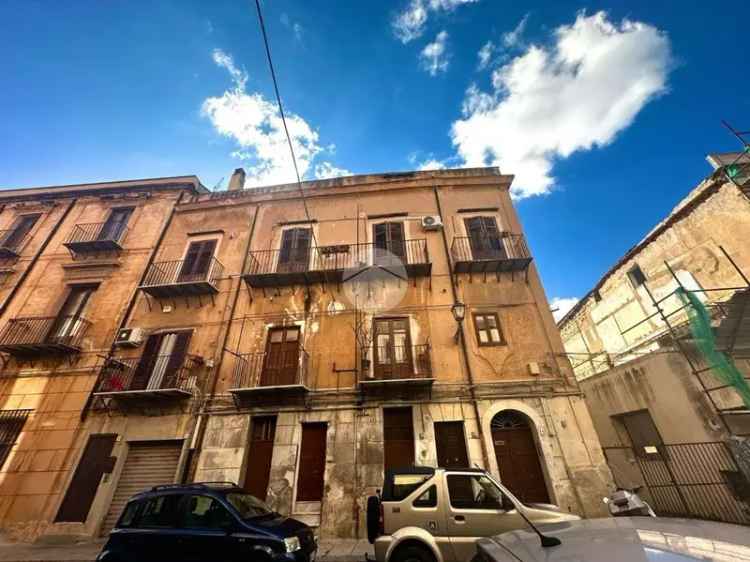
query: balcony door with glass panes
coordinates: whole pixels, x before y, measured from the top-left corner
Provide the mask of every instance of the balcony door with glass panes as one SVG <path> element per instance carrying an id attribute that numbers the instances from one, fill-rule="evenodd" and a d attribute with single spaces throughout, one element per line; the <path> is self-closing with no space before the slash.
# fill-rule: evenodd
<path id="1" fill-rule="evenodd" d="M 300 328 L 297 326 L 273 328 L 269 330 L 265 356 L 260 381 L 260 386 L 284 386 L 300 384 L 297 375 L 299 367 L 300 343 Z"/>
<path id="2" fill-rule="evenodd" d="M 376 379 L 399 379 L 410 378 L 414 375 L 411 352 L 411 343 L 409 329 L 409 322 L 407 318 L 384 318 L 375 320 L 373 328 L 374 334 L 374 373 Z"/>
<path id="3" fill-rule="evenodd" d="M 216 239 L 194 241 L 190 243 L 180 270 L 177 282 L 189 282 L 208 281 L 210 277 L 209 272 L 217 243 Z"/>
<path id="4" fill-rule="evenodd" d="M 465 225 L 473 260 L 502 259 L 507 257 L 496 221 L 495 217 L 474 217 L 465 219 Z"/>
<path id="5" fill-rule="evenodd" d="M 97 287 L 93 285 L 72 286 L 57 316 L 49 337 L 53 342 L 64 344 L 75 341 L 83 329 L 86 321 L 84 315 L 91 297 Z"/>
<path id="6" fill-rule="evenodd" d="M 374 251 L 374 263 L 378 265 L 395 265 L 399 262 L 406 263 L 406 246 L 404 230 L 404 224 L 401 222 L 387 222 L 373 225 Z M 398 261 L 394 259 L 393 256 L 398 257 Z"/>
<path id="7" fill-rule="evenodd" d="M 283 231 L 277 267 L 277 272 L 283 273 L 298 272 L 303 272 L 307 271 L 309 263 L 311 246 L 311 232 L 310 228 L 291 228 Z"/>
<path id="8" fill-rule="evenodd" d="M 187 331 L 179 332 L 164 332 L 150 335 L 145 344 L 143 353 L 135 369 L 129 390 L 154 390 L 179 387 L 181 380 L 181 374 L 186 360 L 189 343 L 192 333 Z"/>
<path id="9" fill-rule="evenodd" d="M 116 208 L 111 211 L 109 216 L 103 225 L 96 239 L 101 241 L 106 240 L 118 241 L 123 233 L 124 230 L 133 211 L 133 208 Z"/>

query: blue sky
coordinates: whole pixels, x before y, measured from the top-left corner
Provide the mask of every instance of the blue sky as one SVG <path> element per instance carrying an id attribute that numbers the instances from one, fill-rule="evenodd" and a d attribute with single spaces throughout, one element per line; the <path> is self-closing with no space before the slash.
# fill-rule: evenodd
<path id="1" fill-rule="evenodd" d="M 711 170 L 703 159 L 708 152 L 737 149 L 736 141 L 721 127 L 720 119 L 750 128 L 750 82 L 742 23 L 750 19 L 748 3 L 716 1 L 708 12 L 704 2 L 596 2 L 585 4 L 559 1 L 439 0 L 354 1 L 266 0 L 264 10 L 284 102 L 290 117 L 296 148 L 307 177 L 413 169 L 424 166 L 499 165 L 504 173 L 515 173 L 517 205 L 550 298 L 583 296 L 602 273 Z M 6 1 L 0 4 L 0 31 L 3 41 L 0 136 L 0 186 L 5 188 L 196 173 L 211 188 L 240 164 L 252 173 L 247 186 L 287 180 L 290 172 L 252 1 Z"/>

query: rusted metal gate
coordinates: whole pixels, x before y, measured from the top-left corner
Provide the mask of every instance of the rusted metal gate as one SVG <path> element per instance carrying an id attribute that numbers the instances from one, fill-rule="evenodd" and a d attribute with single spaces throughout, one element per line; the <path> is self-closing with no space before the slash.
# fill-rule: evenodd
<path id="1" fill-rule="evenodd" d="M 639 493 L 650 503 L 657 515 L 687 517 L 750 525 L 750 485 L 740 471 L 726 443 L 722 442 L 699 442 L 650 446 L 637 450 L 631 447 L 605 447 L 604 451 L 618 487 L 626 488 L 645 487 Z"/>

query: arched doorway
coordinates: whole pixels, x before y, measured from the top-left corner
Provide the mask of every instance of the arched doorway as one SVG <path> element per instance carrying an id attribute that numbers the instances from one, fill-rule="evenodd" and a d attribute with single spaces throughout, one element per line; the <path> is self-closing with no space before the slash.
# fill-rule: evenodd
<path id="1" fill-rule="evenodd" d="M 501 481 L 507 488 L 523 502 L 549 502 L 549 496 L 530 422 L 527 416 L 515 410 L 505 410 L 496 414 L 491 421 L 491 430 L 493 443 Z"/>

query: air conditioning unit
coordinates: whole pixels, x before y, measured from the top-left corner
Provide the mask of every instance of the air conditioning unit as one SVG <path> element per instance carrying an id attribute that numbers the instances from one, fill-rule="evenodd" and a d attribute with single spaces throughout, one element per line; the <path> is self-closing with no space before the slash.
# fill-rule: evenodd
<path id="1" fill-rule="evenodd" d="M 438 230 L 442 228 L 443 224 L 441 218 L 438 216 L 424 216 L 422 219 L 422 228 L 425 230 Z"/>
<path id="2" fill-rule="evenodd" d="M 144 330 L 141 328 L 126 328 L 121 330 L 120 330 L 115 341 L 115 345 L 121 347 L 137 347 L 144 341 Z"/>

